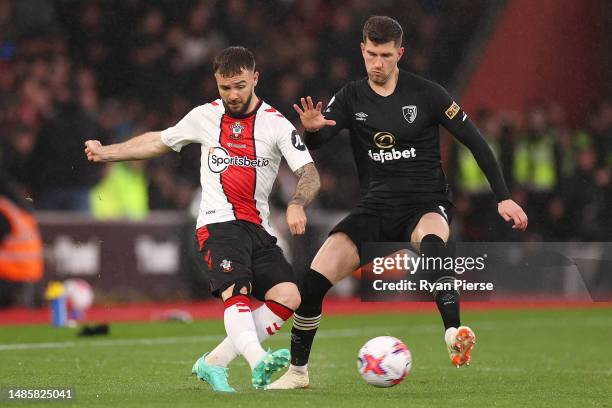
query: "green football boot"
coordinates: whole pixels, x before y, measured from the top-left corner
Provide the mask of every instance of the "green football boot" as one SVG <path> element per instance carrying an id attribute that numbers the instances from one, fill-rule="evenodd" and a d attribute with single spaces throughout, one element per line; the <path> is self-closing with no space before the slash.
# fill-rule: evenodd
<path id="1" fill-rule="evenodd" d="M 252 386 L 257 389 L 262 389 L 270 384 L 271 376 L 276 372 L 283 368 L 288 366 L 290 358 L 290 352 L 286 349 L 280 349 L 272 353 L 268 348 L 268 350 L 255 367 L 252 372 Z"/>
<path id="2" fill-rule="evenodd" d="M 196 375 L 198 379 L 206 382 L 211 385 L 212 389 L 219 392 L 228 392 L 232 393 L 237 391 L 228 384 L 228 369 L 225 367 L 217 365 L 210 365 L 205 362 L 205 358 L 208 353 L 206 353 L 193 364 L 192 373 Z"/>

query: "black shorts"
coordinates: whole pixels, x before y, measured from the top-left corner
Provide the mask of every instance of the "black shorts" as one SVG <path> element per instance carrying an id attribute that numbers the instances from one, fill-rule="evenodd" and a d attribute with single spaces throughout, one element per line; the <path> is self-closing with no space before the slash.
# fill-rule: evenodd
<path id="1" fill-rule="evenodd" d="M 438 213 L 444 217 L 449 225 L 452 218 L 451 210 L 452 206 L 451 202 L 446 200 L 435 200 L 427 202 L 416 202 L 412 204 L 402 204 L 401 209 L 389 210 L 374 209 L 359 205 L 352 211 L 331 230 L 329 235 L 339 232 L 345 233 L 356 245 L 361 257 L 361 245 L 365 242 L 406 242 L 410 240 L 412 232 L 423 215 L 430 212 Z"/>
<path id="2" fill-rule="evenodd" d="M 237 220 L 210 224 L 197 229 L 197 235 L 199 247 L 198 265 L 209 280 L 212 294 L 219 297 L 223 291 L 239 280 L 251 282 L 252 294 L 255 298 L 263 301 L 266 292 L 275 285 L 284 282 L 296 282 L 293 269 L 285 258 L 281 248 L 276 245 L 277 239 L 260 226 L 246 221 Z"/>

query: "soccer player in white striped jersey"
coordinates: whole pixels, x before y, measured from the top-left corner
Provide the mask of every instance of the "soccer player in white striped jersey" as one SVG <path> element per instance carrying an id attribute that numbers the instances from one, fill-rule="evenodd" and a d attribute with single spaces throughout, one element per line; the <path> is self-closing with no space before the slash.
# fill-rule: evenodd
<path id="1" fill-rule="evenodd" d="M 195 108 L 174 126 L 160 132 L 148 132 L 119 144 L 103 146 L 96 139 L 85 142 L 85 153 L 90 161 L 101 162 L 148 159 L 172 151 L 178 151 L 189 143 L 201 143 L 201 173 L 202 197 L 196 231 L 200 252 L 199 265 L 210 281 L 212 293 L 222 299 L 225 307 L 224 322 L 227 337 L 214 349 L 197 360 L 191 371 L 200 379 L 209 383 L 215 391 L 235 392 L 228 382 L 227 366 L 239 353 L 245 357 L 252 369 L 252 386 L 262 389 L 269 384 L 272 373 L 288 365 L 290 351 L 283 349 L 273 352 L 264 350 L 260 343 L 278 330 L 300 304 L 300 297 L 293 271 L 276 242 L 273 230 L 268 221 L 269 209 L 268 198 L 283 156 L 298 178 L 296 191 L 288 206 L 286 217 L 290 232 L 294 235 L 304 234 L 307 221 L 305 210 L 318 192 L 320 183 L 318 174 L 307 149 L 296 129 L 283 115 L 257 97 L 255 93 L 258 77 L 252 52 L 242 47 L 229 47 L 220 53 L 212 64 L 221 98 Z M 264 302 L 258 309 L 251 311 L 251 296 Z"/>

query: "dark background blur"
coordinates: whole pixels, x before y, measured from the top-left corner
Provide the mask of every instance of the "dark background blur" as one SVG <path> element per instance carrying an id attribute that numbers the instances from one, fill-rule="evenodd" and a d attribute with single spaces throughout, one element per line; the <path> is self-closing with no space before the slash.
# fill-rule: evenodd
<path id="1" fill-rule="evenodd" d="M 530 218 L 529 232 L 519 235 L 501 223 L 491 191 L 468 151 L 445 136 L 443 143 L 443 161 L 453 187 L 455 208 L 453 231 L 456 239 L 473 240 L 609 241 L 612 235 L 612 180 L 612 118 L 610 64 L 612 6 L 607 1 L 525 1 L 445 0 L 369 1 L 277 0 L 255 1 L 119 0 L 89 1 L 53 0 L 0 0 L 0 173 L 39 211 L 86 213 L 99 220 L 147 220 L 158 210 L 185 211 L 198 202 L 200 157 L 199 145 L 144 163 L 113 164 L 106 167 L 88 164 L 82 150 L 84 140 L 99 139 L 104 143 L 118 142 L 149 130 L 161 130 L 173 125 L 194 106 L 218 98 L 211 67 L 215 53 L 229 45 L 245 45 L 254 52 L 261 77 L 256 93 L 287 116 L 299 128 L 299 119 L 290 106 L 305 94 L 325 102 L 347 82 L 365 75 L 359 48 L 362 24 L 371 14 L 386 14 L 398 19 L 404 28 L 406 53 L 400 66 L 445 85 L 474 119 L 499 159 L 514 199 L 524 207 Z M 319 238 L 297 240 L 293 245 L 294 261 L 304 266 L 333 221 L 353 206 L 358 196 L 357 179 L 345 133 L 313 155 L 322 176 L 322 191 L 308 214 Z M 271 200 L 278 218 L 276 228 L 285 236 L 283 209 L 296 183 L 287 166 L 281 168 Z"/>

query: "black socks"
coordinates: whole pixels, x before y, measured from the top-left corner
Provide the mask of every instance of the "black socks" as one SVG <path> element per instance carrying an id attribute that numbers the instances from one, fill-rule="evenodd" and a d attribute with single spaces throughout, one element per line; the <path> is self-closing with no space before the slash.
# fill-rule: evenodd
<path id="1" fill-rule="evenodd" d="M 433 290 L 433 296 L 436 303 L 446 329 L 460 326 L 460 316 L 459 293 L 457 290 Z M 420 244 L 420 253 L 426 257 L 439 257 L 443 258 L 447 256 L 447 250 L 444 241 L 436 235 L 432 234 L 427 234 L 422 240 Z M 452 285 L 455 279 L 453 271 L 447 271 L 443 270 L 428 271 L 427 276 L 428 281 L 432 283 L 435 282 L 441 283 L 448 282 Z"/>
<path id="2" fill-rule="evenodd" d="M 299 286 L 302 301 L 301 304 L 294 314 L 293 325 L 291 333 L 291 364 L 297 366 L 302 366 L 308 363 L 309 356 L 313 340 L 321 320 L 322 302 L 328 290 L 334 285 L 324 276 L 311 268 L 305 275 L 302 282 Z"/>

